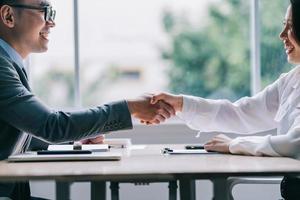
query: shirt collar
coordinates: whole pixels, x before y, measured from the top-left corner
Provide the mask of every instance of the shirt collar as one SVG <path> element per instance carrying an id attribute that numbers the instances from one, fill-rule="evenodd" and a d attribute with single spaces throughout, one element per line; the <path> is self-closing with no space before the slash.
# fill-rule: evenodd
<path id="1" fill-rule="evenodd" d="M 21 67 L 23 68 L 24 67 L 24 63 L 22 58 L 20 54 L 6 42 L 2 39 L 0 37 L 0 46 L 3 48 L 10 58 L 11 59 L 15 62 Z"/>

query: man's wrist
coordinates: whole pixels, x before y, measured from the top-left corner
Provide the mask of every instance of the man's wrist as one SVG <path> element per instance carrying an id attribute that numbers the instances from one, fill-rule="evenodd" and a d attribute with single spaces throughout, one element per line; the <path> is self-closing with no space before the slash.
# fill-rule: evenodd
<path id="1" fill-rule="evenodd" d="M 134 115 L 136 111 L 136 102 L 133 100 L 126 100 L 128 107 L 128 109 L 131 115 Z"/>

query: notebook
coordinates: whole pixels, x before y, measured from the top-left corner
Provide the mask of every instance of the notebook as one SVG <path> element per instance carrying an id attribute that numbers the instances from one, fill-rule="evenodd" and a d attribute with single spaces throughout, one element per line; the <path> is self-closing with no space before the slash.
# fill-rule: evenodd
<path id="1" fill-rule="evenodd" d="M 107 144 L 82 144 L 81 146 L 80 144 L 80 149 L 83 150 L 91 150 L 93 152 L 104 152 L 108 151 L 109 147 L 109 145 Z M 74 149 L 74 145 L 49 145 L 48 148 L 49 151 L 54 150 L 52 151 L 59 150 L 72 150 Z"/>

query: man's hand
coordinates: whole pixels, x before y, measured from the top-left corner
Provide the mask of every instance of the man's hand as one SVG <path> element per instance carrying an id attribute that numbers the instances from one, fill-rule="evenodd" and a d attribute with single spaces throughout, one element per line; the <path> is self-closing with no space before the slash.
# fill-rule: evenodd
<path id="1" fill-rule="evenodd" d="M 183 97 L 180 95 L 175 95 L 167 93 L 159 93 L 161 94 L 153 95 L 150 103 L 155 104 L 160 101 L 163 101 L 168 104 L 172 106 L 175 110 L 176 111 L 182 111 L 183 103 Z"/>
<path id="2" fill-rule="evenodd" d="M 79 142 L 82 144 L 103 144 L 105 138 L 104 135 L 100 135 L 94 138 L 84 139 Z"/>
<path id="3" fill-rule="evenodd" d="M 214 151 L 224 153 L 230 153 L 229 149 L 229 145 L 232 139 L 222 134 L 221 134 L 214 137 L 204 145 L 205 150 L 210 151 Z"/>
<path id="4" fill-rule="evenodd" d="M 175 115 L 175 111 L 173 107 L 164 102 L 160 101 L 158 101 L 154 104 L 150 104 L 150 101 L 152 96 L 150 95 L 144 95 L 136 99 L 131 100 L 127 100 L 129 110 L 132 116 L 141 120 L 142 123 L 153 124 L 158 124 L 165 121 L 165 120 L 169 118 L 173 115 Z"/>

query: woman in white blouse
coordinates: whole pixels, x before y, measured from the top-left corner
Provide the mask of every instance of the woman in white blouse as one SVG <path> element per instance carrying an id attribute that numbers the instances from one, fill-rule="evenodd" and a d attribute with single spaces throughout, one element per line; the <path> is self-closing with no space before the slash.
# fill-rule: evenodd
<path id="1" fill-rule="evenodd" d="M 211 100 L 198 97 L 182 95 L 175 95 L 164 93 L 154 95 L 152 99 L 153 104 L 161 99 L 174 107 L 179 117 L 186 122 L 189 127 L 204 132 L 215 131 L 243 134 L 249 134 L 256 133 L 273 129 L 277 129 L 277 135 L 255 136 L 251 136 L 239 137 L 232 139 L 224 135 L 219 135 L 213 138 L 205 144 L 205 149 L 226 153 L 260 156 L 284 156 L 300 158 L 300 65 L 286 74 L 282 74 L 275 82 L 253 97 L 245 97 L 233 103 L 227 100 Z M 283 42 L 287 57 L 288 62 L 294 64 L 300 64 L 300 0 L 291 0 L 291 5 L 288 7 L 284 21 L 284 26 L 283 30 L 280 34 L 280 38 Z M 282 190 L 290 194 L 282 194 L 285 199 L 300 199 L 300 180 L 295 178 L 286 177 L 282 184 Z M 288 187 L 286 187 L 287 183 L 291 183 Z M 290 191 L 293 186 L 295 190 Z"/>

